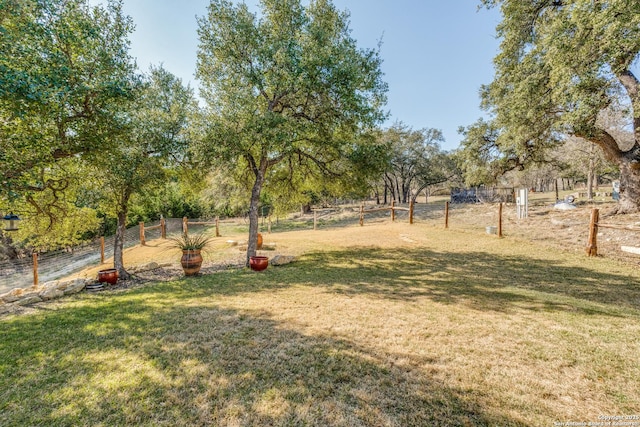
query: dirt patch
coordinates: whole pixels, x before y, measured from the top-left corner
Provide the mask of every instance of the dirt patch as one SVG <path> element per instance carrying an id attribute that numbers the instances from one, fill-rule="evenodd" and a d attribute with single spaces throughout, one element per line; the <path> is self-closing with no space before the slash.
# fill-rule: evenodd
<path id="1" fill-rule="evenodd" d="M 597 205 L 585 204 L 578 204 L 574 210 L 557 210 L 550 204 L 530 206 L 527 218 L 518 220 L 516 206 L 512 204 L 503 204 L 503 237 L 514 238 L 534 242 L 557 249 L 575 252 L 586 252 L 590 218 L 592 209 L 597 207 L 600 211 L 600 217 L 597 243 L 599 256 L 633 264 L 640 264 L 640 256 L 630 254 L 621 250 L 621 246 L 640 246 L 640 214 L 612 215 L 615 203 L 602 203 Z M 449 227 L 482 233 L 487 226 L 498 226 L 498 205 L 486 204 L 452 206 L 450 212 Z M 428 218 L 430 222 L 444 221 L 444 214 L 441 214 L 442 219 Z"/>

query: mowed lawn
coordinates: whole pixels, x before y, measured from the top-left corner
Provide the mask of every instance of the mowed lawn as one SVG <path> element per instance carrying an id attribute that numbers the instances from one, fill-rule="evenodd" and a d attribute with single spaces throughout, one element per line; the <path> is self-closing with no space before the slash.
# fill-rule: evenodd
<path id="1" fill-rule="evenodd" d="M 380 222 L 325 230 L 275 233 L 269 237 L 300 256 L 297 262 L 260 273 L 235 269 L 193 278 L 151 284 L 131 290 L 80 294 L 38 308 L 34 313 L 0 319 L 0 426 L 49 425 L 290 426 L 553 426 L 559 423 L 598 422 L 606 418 L 640 415 L 640 273 L 633 267 L 481 233 L 445 230 L 431 226 Z"/>

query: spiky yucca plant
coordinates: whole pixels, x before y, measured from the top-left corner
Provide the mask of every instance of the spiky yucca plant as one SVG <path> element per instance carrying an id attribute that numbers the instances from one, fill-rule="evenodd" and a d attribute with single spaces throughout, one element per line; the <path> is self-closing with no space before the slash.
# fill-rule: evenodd
<path id="1" fill-rule="evenodd" d="M 183 250 L 202 250 L 207 248 L 211 244 L 212 240 L 210 237 L 203 234 L 195 234 L 189 235 L 184 233 L 179 237 L 170 238 L 171 242 L 171 246 Z"/>

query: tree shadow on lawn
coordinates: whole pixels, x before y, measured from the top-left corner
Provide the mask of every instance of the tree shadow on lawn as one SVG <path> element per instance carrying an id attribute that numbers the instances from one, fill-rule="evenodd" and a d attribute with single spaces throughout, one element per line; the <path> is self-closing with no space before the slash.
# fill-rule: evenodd
<path id="1" fill-rule="evenodd" d="M 219 272 L 194 278 L 183 278 L 167 288 L 154 287 L 144 292 L 171 292 L 173 298 L 191 298 L 197 295 L 202 296 L 229 295 L 277 290 L 299 285 L 328 287 L 332 292 L 348 294 L 367 294 L 394 300 L 410 300 L 423 296 L 444 304 L 465 304 L 473 309 L 506 312 L 513 310 L 554 311 L 577 312 L 589 315 L 625 316 L 636 313 L 640 308 L 640 277 L 606 272 L 587 266 L 580 266 L 549 259 L 531 257 L 500 255 L 483 252 L 437 252 L 421 248 L 355 248 L 343 250 L 310 253 L 303 256 L 295 263 L 280 267 L 271 266 L 260 274 L 246 269 Z"/>
<path id="2" fill-rule="evenodd" d="M 393 299 L 410 299 L 418 297 L 428 297 L 441 303 L 465 303 L 477 309 L 506 311 L 512 308 L 539 310 L 581 311 L 587 314 L 599 314 L 616 315 L 625 309 L 640 310 L 640 277 L 601 272 L 587 267 L 575 266 L 556 261 L 531 257 L 497 255 L 481 252 L 450 253 L 419 249 L 391 249 L 367 248 L 359 249 L 312 253 L 304 257 L 295 267 L 301 272 L 313 270 L 314 284 L 328 286 L 337 292 L 373 294 Z"/>
<path id="3" fill-rule="evenodd" d="M 121 293 L 103 301 L 97 299 L 79 307 L 71 307 L 34 316 L 22 316 L 0 324 L 6 338 L 0 344 L 0 423 L 6 426 L 41 425 L 309 425 L 328 426 L 525 425 L 510 418 L 499 408 L 483 406 L 478 397 L 444 384 L 409 365 L 397 366 L 391 363 L 392 356 L 372 352 L 347 341 L 329 337 L 304 335 L 268 318 L 268 314 L 249 314 L 215 307 L 175 303 L 170 306 L 159 303 L 160 295 L 132 299 Z M 30 339 L 20 340 L 19 334 L 30 330 Z"/>

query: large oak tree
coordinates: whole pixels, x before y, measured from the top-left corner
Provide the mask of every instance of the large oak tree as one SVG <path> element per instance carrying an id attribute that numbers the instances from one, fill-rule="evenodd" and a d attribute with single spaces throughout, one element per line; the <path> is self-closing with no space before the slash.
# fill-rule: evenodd
<path id="1" fill-rule="evenodd" d="M 483 89 L 483 104 L 493 115 L 492 130 L 480 121 L 478 132 L 467 128 L 467 136 L 477 136 L 466 141 L 470 147 L 485 140 L 489 147 L 498 148 L 508 159 L 500 158 L 501 162 L 511 167 L 520 167 L 525 161 L 543 159 L 542 152 L 559 146 L 565 135 L 579 136 L 600 147 L 608 158 L 620 167 L 621 187 L 620 212 L 637 211 L 640 206 L 640 85 L 633 66 L 640 52 L 640 3 L 636 1 L 612 0 L 593 1 L 589 0 L 482 0 L 487 7 L 500 7 L 503 19 L 496 29 L 501 40 L 500 54 L 495 58 L 496 74 L 494 81 Z M 627 111 L 635 142 L 630 148 L 623 148 L 612 132 L 598 119 L 610 108 L 622 108 Z"/>
<path id="2" fill-rule="evenodd" d="M 359 143 L 368 140 L 357 136 L 385 118 L 381 109 L 385 101 L 386 84 L 382 81 L 381 60 L 377 49 L 360 49 L 350 34 L 347 12 L 339 12 L 329 0 L 311 0 L 306 7 L 298 0 L 261 0 L 261 14 L 252 14 L 244 3 L 236 5 L 226 0 L 212 0 L 208 9 L 208 15 L 199 19 L 199 44 L 197 76 L 201 82 L 202 96 L 207 105 L 207 135 L 201 151 L 207 156 L 242 164 L 252 172 L 253 180 L 250 202 L 250 228 L 247 261 L 256 251 L 258 224 L 258 206 L 262 189 L 274 170 L 281 175 L 283 166 L 293 172 L 303 169 L 309 173 L 334 174 L 344 167 L 346 159 L 359 157 Z"/>

